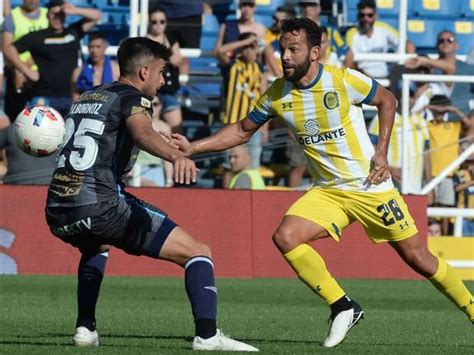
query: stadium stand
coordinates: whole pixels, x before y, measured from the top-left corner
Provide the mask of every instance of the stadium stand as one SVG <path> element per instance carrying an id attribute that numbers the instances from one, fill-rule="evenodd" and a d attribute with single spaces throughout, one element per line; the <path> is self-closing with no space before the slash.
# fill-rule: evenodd
<path id="1" fill-rule="evenodd" d="M 416 17 L 424 18 L 439 19 L 451 19 L 459 17 L 459 8 L 461 2 L 469 2 L 464 0 L 433 0 L 431 1 L 411 1 L 412 7 L 411 9 Z M 409 15 L 411 12 L 409 10 Z"/>

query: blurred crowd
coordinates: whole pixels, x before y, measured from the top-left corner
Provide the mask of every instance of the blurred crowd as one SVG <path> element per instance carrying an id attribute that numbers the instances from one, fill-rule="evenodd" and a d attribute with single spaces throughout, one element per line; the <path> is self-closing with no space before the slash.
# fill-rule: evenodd
<path id="1" fill-rule="evenodd" d="M 406 52 L 414 55 L 403 63 L 389 63 L 382 61 L 357 60 L 354 54 L 396 52 L 399 45 L 399 31 L 379 19 L 374 0 L 360 0 L 357 5 L 357 24 L 349 28 L 337 28 L 329 16 L 322 16 L 321 0 L 293 1 L 277 8 L 272 17 L 272 25 L 268 28 L 254 18 L 259 1 L 240 0 L 236 17 L 221 22 L 212 54 L 218 63 L 222 78 L 221 103 L 217 125 L 229 124 L 244 118 L 274 78 L 282 75 L 278 40 L 282 21 L 298 16 L 309 18 L 322 27 L 321 64 L 357 69 L 387 85 L 400 101 L 391 138 L 389 157 L 392 177 L 397 187 L 401 185 L 401 151 L 402 127 L 401 104 L 401 74 L 407 73 L 457 75 L 474 75 L 474 48 L 463 62 L 457 56 L 458 44 L 455 33 L 445 29 L 437 34 L 436 53 L 418 53 L 415 43 L 407 41 Z M 119 78 L 119 68 L 114 58 L 105 54 L 109 44 L 107 35 L 93 28 L 101 19 L 100 9 L 79 7 L 61 0 L 53 0 L 40 8 L 40 0 L 23 0 L 22 5 L 11 9 L 8 0 L 3 0 L 2 53 L 0 60 L 0 175 L 4 184 L 47 184 L 54 165 L 54 157 L 37 159 L 27 156 L 14 145 L 11 124 L 25 105 L 42 104 L 52 106 L 65 116 L 72 102 L 94 86 L 111 82 Z M 474 140 L 474 83 L 412 82 L 410 86 L 408 181 L 403 182 L 411 194 L 420 194 L 422 187 L 445 170 Z M 171 47 L 173 55 L 164 73 L 165 84 L 153 101 L 154 109 L 153 126 L 157 131 L 186 133 L 187 118 L 184 113 L 181 95 L 183 80 L 190 72 L 189 59 L 182 54 L 182 48 L 199 48 L 203 17 L 213 13 L 212 5 L 198 0 L 184 6 L 180 1 L 150 0 L 147 37 Z M 302 188 L 310 183 L 306 169 L 306 161 L 298 144 L 283 126 L 273 123 L 263 127 L 245 147 L 226 152 L 218 164 L 210 169 L 215 187 L 257 189 Z M 459 168 L 448 174 L 429 195 L 429 204 L 433 206 L 474 208 L 474 156 L 470 156 Z M 128 184 L 136 186 L 172 187 L 172 165 L 142 152 Z M 365 110 L 367 129 L 373 143 L 377 145 L 378 121 L 375 111 Z M 433 221 L 438 226 L 440 234 L 447 235 L 453 230 L 449 218 Z M 465 235 L 474 235 L 474 221 L 466 219 L 462 230 Z M 81 55 L 83 39 L 87 39 L 88 55 Z M 69 16 L 79 19 L 71 23 L 66 21 Z"/>

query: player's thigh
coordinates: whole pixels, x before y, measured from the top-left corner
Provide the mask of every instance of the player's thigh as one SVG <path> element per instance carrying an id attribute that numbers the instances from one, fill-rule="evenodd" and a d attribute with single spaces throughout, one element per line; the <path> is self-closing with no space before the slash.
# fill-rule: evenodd
<path id="1" fill-rule="evenodd" d="M 316 232 L 316 236 L 321 235 L 322 231 L 326 231 L 331 237 L 338 241 L 341 236 L 343 229 L 352 222 L 348 216 L 344 206 L 344 200 L 338 195 L 338 191 L 326 189 L 313 188 L 307 192 L 290 207 L 285 216 L 295 216 L 308 221 L 319 227 L 315 230 L 310 229 L 303 235 L 306 237 L 310 234 Z M 302 228 L 305 226 L 302 223 Z"/>
<path id="2" fill-rule="evenodd" d="M 100 215 L 100 218 L 93 218 L 93 231 L 98 241 L 102 244 L 109 244 L 121 249 L 129 254 L 138 256 L 142 255 L 157 258 L 164 243 L 176 225 L 162 210 L 135 197 L 129 194 L 124 194 L 123 196 L 111 202 L 111 206 Z"/>
<path id="3" fill-rule="evenodd" d="M 326 228 L 310 220 L 294 215 L 285 215 L 282 221 L 273 235 L 273 241 L 281 253 L 285 254 L 302 244 L 330 236 L 326 229 Z"/>
<path id="4" fill-rule="evenodd" d="M 358 220 L 363 226 L 367 234 L 372 241 L 376 243 L 385 242 L 389 241 L 394 242 L 406 239 L 416 234 L 418 230 L 405 202 L 397 190 L 394 189 L 386 192 L 372 193 L 347 192 L 347 198 L 350 202 L 349 209 L 349 213 L 351 217 Z"/>
<path id="5" fill-rule="evenodd" d="M 178 226 L 172 230 L 166 239 L 160 251 L 159 256 L 160 259 L 171 261 L 179 265 L 183 265 L 191 258 L 197 256 L 202 256 L 211 257 L 211 252 L 208 246 L 196 240 L 188 233 L 183 229 Z"/>

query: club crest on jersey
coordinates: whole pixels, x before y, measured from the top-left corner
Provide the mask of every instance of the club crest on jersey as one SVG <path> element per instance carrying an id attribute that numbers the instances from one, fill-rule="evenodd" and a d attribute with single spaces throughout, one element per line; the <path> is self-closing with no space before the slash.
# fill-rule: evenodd
<path id="1" fill-rule="evenodd" d="M 316 120 L 310 119 L 305 122 L 304 128 L 307 134 L 307 135 L 314 136 L 319 134 L 320 130 L 319 124 L 318 124 Z"/>
<path id="2" fill-rule="evenodd" d="M 146 108 L 151 108 L 151 101 L 143 97 L 141 99 L 141 106 L 145 107 Z"/>
<path id="3" fill-rule="evenodd" d="M 326 108 L 331 110 L 336 108 L 339 107 L 340 103 L 339 102 L 339 98 L 337 92 L 333 91 L 332 92 L 328 92 L 324 94 L 323 99 L 323 104 Z"/>

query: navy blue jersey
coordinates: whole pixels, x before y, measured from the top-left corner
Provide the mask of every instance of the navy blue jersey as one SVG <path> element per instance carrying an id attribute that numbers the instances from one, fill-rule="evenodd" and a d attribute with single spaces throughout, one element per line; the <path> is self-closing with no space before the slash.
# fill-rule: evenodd
<path id="1" fill-rule="evenodd" d="M 78 101 L 74 102 L 66 118 L 66 136 L 65 141 L 58 154 L 56 166 L 48 192 L 47 206 L 52 207 L 68 207 L 88 205 L 116 198 L 120 192 L 122 180 L 129 172 L 135 163 L 139 150 L 136 146 L 126 126 L 126 119 L 134 114 L 143 113 L 151 118 L 152 112 L 151 100 L 133 86 L 118 82 L 114 82 L 83 93 Z"/>

